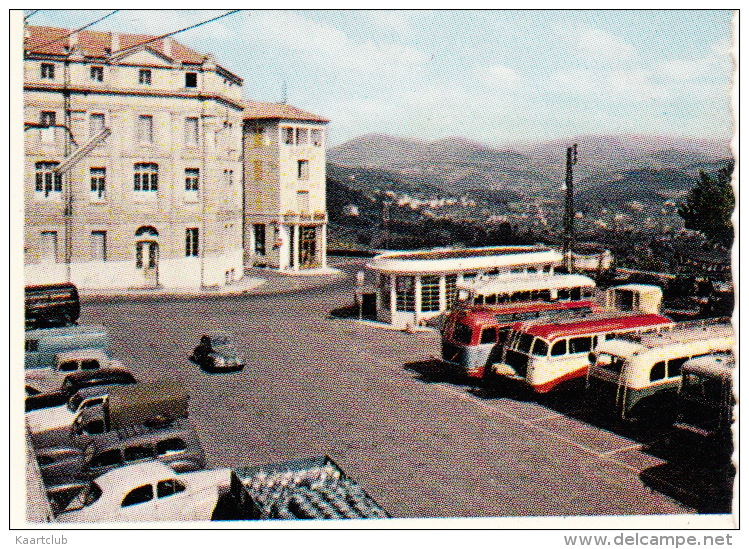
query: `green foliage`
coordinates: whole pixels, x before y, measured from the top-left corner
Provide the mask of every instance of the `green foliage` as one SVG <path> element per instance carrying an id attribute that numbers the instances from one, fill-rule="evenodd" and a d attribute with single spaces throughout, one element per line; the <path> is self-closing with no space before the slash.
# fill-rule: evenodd
<path id="1" fill-rule="evenodd" d="M 684 221 L 685 227 L 700 232 L 711 242 L 729 249 L 732 245 L 734 234 L 731 217 L 735 204 L 735 198 L 731 183 L 731 175 L 733 171 L 733 161 L 728 167 L 721 169 L 715 178 L 700 169 L 700 179 L 696 187 L 692 189 L 687 197 L 686 203 L 679 205 L 678 214 Z"/>

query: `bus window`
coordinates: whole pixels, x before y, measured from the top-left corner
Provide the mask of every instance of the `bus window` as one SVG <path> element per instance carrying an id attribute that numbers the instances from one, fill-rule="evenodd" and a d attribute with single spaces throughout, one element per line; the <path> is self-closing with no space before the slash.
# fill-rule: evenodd
<path id="1" fill-rule="evenodd" d="M 539 301 L 550 302 L 551 300 L 551 294 L 549 290 L 542 290 L 538 292 L 537 298 Z"/>
<path id="2" fill-rule="evenodd" d="M 594 295 L 594 289 L 589 287 L 584 287 L 582 290 L 582 294 L 583 298 L 592 298 Z"/>
<path id="3" fill-rule="evenodd" d="M 532 343 L 534 338 L 531 334 L 522 333 L 520 336 L 517 347 L 517 350 L 526 354 L 530 352 Z"/>
<path id="4" fill-rule="evenodd" d="M 538 356 L 546 356 L 548 352 L 548 346 L 547 342 L 540 338 L 536 338 L 532 350 L 532 354 Z"/>
<path id="5" fill-rule="evenodd" d="M 667 362 L 667 378 L 676 377 L 681 375 L 681 368 L 683 364 L 687 361 L 689 357 L 680 358 L 672 359 Z"/>
<path id="6" fill-rule="evenodd" d="M 497 327 L 490 327 L 488 328 L 484 328 L 481 333 L 480 343 L 482 344 L 491 343 L 495 343 L 497 340 Z"/>
<path id="7" fill-rule="evenodd" d="M 528 301 L 531 299 L 531 295 L 530 291 L 523 291 L 518 293 L 519 295 L 518 301 Z"/>
<path id="8" fill-rule="evenodd" d="M 623 368 L 625 363 L 624 359 L 618 356 L 612 355 L 605 353 L 601 353 L 598 357 L 596 363 L 596 367 L 600 367 L 613 372 L 617 374 L 621 374 Z"/>
<path id="9" fill-rule="evenodd" d="M 506 294 L 498 294 L 497 297 L 497 304 L 503 304 L 508 302 L 509 300 L 509 296 Z"/>
<path id="10" fill-rule="evenodd" d="M 550 273 L 551 271 L 551 265 L 545 265 L 543 268 L 543 273 Z"/>
<path id="11" fill-rule="evenodd" d="M 497 343 L 501 345 L 504 344 L 510 331 L 510 328 L 507 328 L 503 329 L 499 329 L 497 332 Z"/>
<path id="12" fill-rule="evenodd" d="M 557 299 L 559 300 L 563 300 L 565 301 L 570 299 L 570 290 L 568 289 L 559 289 L 557 293 Z"/>
<path id="13" fill-rule="evenodd" d="M 591 336 L 584 336 L 582 337 L 576 337 L 570 339 L 570 348 L 569 350 L 570 354 L 581 353 L 586 353 L 590 352 L 591 348 Z"/>
<path id="14" fill-rule="evenodd" d="M 515 274 L 523 273 L 525 269 L 521 268 L 512 268 L 511 270 L 510 268 L 510 273 Z"/>
<path id="15" fill-rule="evenodd" d="M 473 282 L 476 278 L 478 273 L 474 272 L 470 272 L 472 273 L 463 273 L 463 277 L 462 277 L 464 282 Z"/>
<path id="16" fill-rule="evenodd" d="M 559 356 L 567 354 L 567 340 L 563 339 L 554 343 L 551 349 L 551 356 Z"/>
<path id="17" fill-rule="evenodd" d="M 490 294 L 492 295 L 486 295 L 485 298 L 485 304 L 488 305 L 492 305 L 496 303 L 496 295 L 494 294 Z"/>
<path id="18" fill-rule="evenodd" d="M 609 333 L 605 334 L 605 340 L 615 339 L 616 335 L 615 333 Z"/>
<path id="19" fill-rule="evenodd" d="M 472 335 L 472 329 L 468 326 L 459 323 L 455 325 L 453 333 L 453 341 L 457 343 L 467 345 L 471 343 Z"/>
<path id="20" fill-rule="evenodd" d="M 537 273 L 537 269 L 534 267 L 528 267 L 527 270 L 527 274 L 533 274 Z"/>
<path id="21" fill-rule="evenodd" d="M 477 305 L 483 305 L 484 303 L 484 296 L 482 295 L 477 295 L 474 300 L 474 303 Z"/>
<path id="22" fill-rule="evenodd" d="M 576 301 L 580 300 L 581 298 L 581 288 L 579 287 L 575 287 L 577 288 L 572 288 L 570 292 L 570 296 L 571 300 Z"/>
<path id="23" fill-rule="evenodd" d="M 650 376 L 650 382 L 661 380 L 665 377 L 665 361 L 660 361 L 655 363 L 651 369 Z"/>

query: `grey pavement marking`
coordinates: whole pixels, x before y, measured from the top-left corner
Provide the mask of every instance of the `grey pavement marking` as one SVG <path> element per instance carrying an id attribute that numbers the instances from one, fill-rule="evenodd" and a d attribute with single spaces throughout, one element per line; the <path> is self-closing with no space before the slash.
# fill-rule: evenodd
<path id="1" fill-rule="evenodd" d="M 539 422 L 551 419 L 555 419 L 561 417 L 563 417 L 563 414 L 559 413 L 554 413 L 536 418 L 528 421 L 533 422 Z"/>
<path id="2" fill-rule="evenodd" d="M 628 446 L 618 448 L 603 452 L 600 454 L 601 456 L 612 455 L 616 453 L 634 449 L 642 449 L 644 444 L 640 443 L 639 444 L 635 444 Z"/>

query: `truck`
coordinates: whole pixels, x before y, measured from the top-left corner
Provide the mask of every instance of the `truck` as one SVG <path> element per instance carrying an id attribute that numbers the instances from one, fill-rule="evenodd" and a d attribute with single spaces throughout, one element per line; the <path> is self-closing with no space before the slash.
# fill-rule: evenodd
<path id="1" fill-rule="evenodd" d="M 100 325 L 84 325 L 53 328 L 26 330 L 25 335 L 25 356 L 24 365 L 27 370 L 34 369 L 51 368 L 59 362 L 57 356 L 61 353 L 83 349 L 99 349 L 109 355 L 110 343 L 108 333 L 105 327 Z"/>
<path id="2" fill-rule="evenodd" d="M 79 296 L 76 286 L 70 283 L 60 283 L 58 284 L 34 285 L 25 287 L 25 319 L 27 328 L 46 327 L 61 327 L 75 324 L 80 314 L 80 305 Z"/>
<path id="3" fill-rule="evenodd" d="M 67 376 L 72 373 L 77 372 L 98 370 L 103 368 L 112 369 L 124 369 L 124 365 L 119 361 L 112 359 L 102 348 L 87 348 L 61 352 L 52 355 L 52 360 L 47 367 L 25 369 L 25 381 L 27 392 L 48 393 L 59 389 Z"/>
<path id="4" fill-rule="evenodd" d="M 59 447 L 71 447 L 84 448 L 94 436 L 115 430 L 122 430 L 139 425 L 163 425 L 188 416 L 189 393 L 185 391 L 181 383 L 169 378 L 155 381 L 137 383 L 132 385 L 116 386 L 111 387 L 107 395 L 101 397 L 101 401 L 93 406 L 83 407 L 77 412 L 70 425 L 63 425 L 32 434 L 32 442 L 35 449 Z"/>

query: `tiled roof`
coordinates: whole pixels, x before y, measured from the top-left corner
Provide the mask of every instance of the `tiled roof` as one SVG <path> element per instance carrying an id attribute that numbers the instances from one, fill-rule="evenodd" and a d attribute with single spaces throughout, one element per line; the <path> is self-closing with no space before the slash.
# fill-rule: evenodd
<path id="1" fill-rule="evenodd" d="M 311 121 L 326 123 L 330 121 L 329 120 L 313 113 L 307 112 L 290 105 L 279 103 L 267 103 L 261 102 L 245 101 L 245 106 L 243 118 L 246 120 L 261 119 L 285 119 Z"/>
<path id="2" fill-rule="evenodd" d="M 155 36 L 130 34 L 119 34 L 119 47 L 112 43 L 113 33 L 83 30 L 77 33 L 77 47 L 85 57 L 104 58 L 112 51 L 120 51 L 154 38 Z M 56 55 L 64 55 L 72 37 L 63 39 L 50 43 L 69 34 L 71 30 L 51 27 L 26 26 L 25 50 L 33 54 Z M 205 56 L 172 39 L 159 39 L 145 46 L 174 61 L 191 64 L 200 64 Z M 169 55 L 165 52 L 165 40 L 171 40 L 171 51 Z"/>

